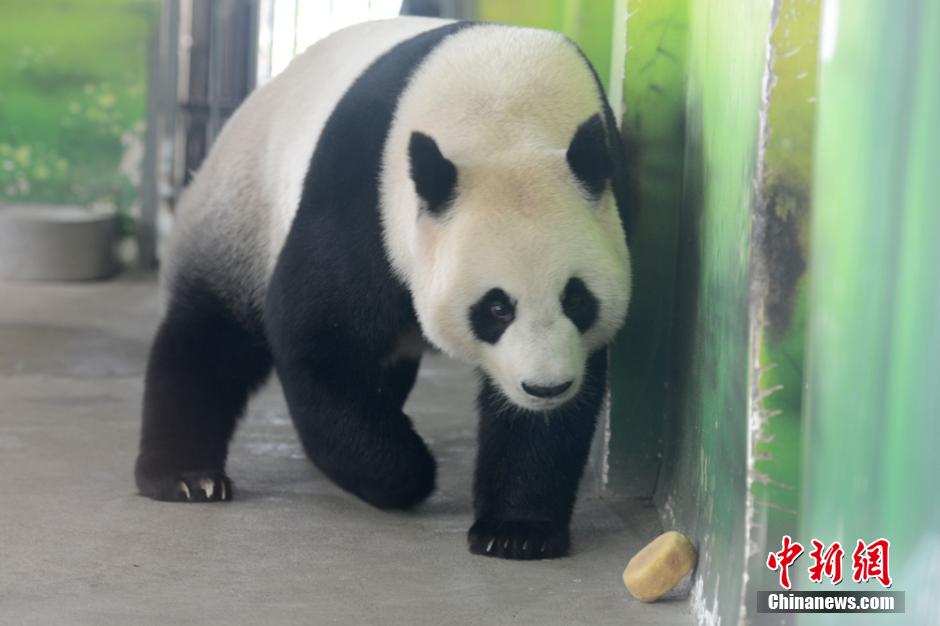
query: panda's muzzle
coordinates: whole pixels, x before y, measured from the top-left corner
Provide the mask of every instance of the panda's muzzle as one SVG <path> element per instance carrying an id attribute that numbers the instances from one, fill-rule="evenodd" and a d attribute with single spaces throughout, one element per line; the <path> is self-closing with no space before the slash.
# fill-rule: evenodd
<path id="1" fill-rule="evenodd" d="M 566 382 L 556 385 L 549 386 L 533 385 L 523 382 L 521 386 L 526 393 L 534 397 L 542 399 L 550 399 L 561 395 L 567 391 L 573 384 L 573 379 Z"/>

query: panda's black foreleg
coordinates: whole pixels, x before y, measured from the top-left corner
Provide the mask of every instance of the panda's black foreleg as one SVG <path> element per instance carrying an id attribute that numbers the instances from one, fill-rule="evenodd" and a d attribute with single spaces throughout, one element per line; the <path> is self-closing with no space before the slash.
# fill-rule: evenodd
<path id="1" fill-rule="evenodd" d="M 347 369 L 341 365 L 319 367 L 316 359 L 283 357 L 276 357 L 276 365 L 295 426 L 306 452 L 315 465 L 340 487 L 381 509 L 409 509 L 422 501 L 433 491 L 435 480 L 435 460 L 401 408 L 417 367 L 416 362 L 405 369 L 385 368 L 362 363 L 360 367 Z"/>
<path id="2" fill-rule="evenodd" d="M 271 369 L 271 356 L 265 340 L 259 314 L 254 321 L 250 315 L 238 316 L 207 288 L 180 283 L 172 295 L 170 305 L 153 342 L 146 371 L 141 441 L 135 471 L 136 483 L 141 494 L 157 500 L 188 501 L 216 501 L 232 499 L 232 485 L 224 470 L 229 442 L 238 419 L 244 410 L 250 393 L 266 379 Z"/>
<path id="3" fill-rule="evenodd" d="M 476 554 L 515 559 L 538 559 L 559 557 L 567 553 L 570 542 L 569 525 L 579 483 L 590 448 L 598 414 L 603 404 L 606 387 L 607 359 L 606 349 L 600 349 L 589 358 L 581 394 L 558 409 L 545 413 L 527 412 L 511 406 L 488 380 L 484 379 L 479 398 L 480 418 L 479 447 L 474 485 L 475 521 L 468 534 L 469 550 Z"/>

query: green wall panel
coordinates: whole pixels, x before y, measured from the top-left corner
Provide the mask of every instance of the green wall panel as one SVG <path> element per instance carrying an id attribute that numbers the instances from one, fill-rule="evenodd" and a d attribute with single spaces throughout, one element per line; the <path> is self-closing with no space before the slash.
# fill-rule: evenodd
<path id="1" fill-rule="evenodd" d="M 741 615 L 745 560 L 745 497 L 747 489 L 748 312 L 751 208 L 756 177 L 767 42 L 771 20 L 771 3 L 715 0 L 707 2 L 692 2 L 689 21 L 689 59 L 683 199 L 679 230 L 674 369 L 674 412 L 667 426 L 663 472 L 656 496 L 668 523 L 687 533 L 699 546 L 699 563 L 693 593 L 693 609 L 700 622 L 721 618 L 722 623 L 737 623 Z"/>
<path id="2" fill-rule="evenodd" d="M 613 344 L 611 364 L 612 413 L 609 452 L 609 486 L 616 494 L 635 497 L 651 497 L 660 469 L 666 418 L 671 408 L 670 370 L 672 363 L 671 331 L 675 304 L 676 265 L 684 160 L 686 83 L 687 79 L 688 0 L 630 0 L 627 33 L 629 45 L 625 60 L 623 129 L 633 184 L 633 201 L 624 214 L 633 263 L 633 294 L 627 323 Z"/>
<path id="3" fill-rule="evenodd" d="M 878 0 L 855 0 L 827 6 L 821 37 L 822 58 L 814 200 L 812 297 L 809 317 L 808 382 L 805 443 L 803 536 L 847 543 L 884 536 L 892 541 L 890 564 L 895 590 L 907 591 L 907 614 L 902 617 L 882 617 L 853 623 L 940 624 L 940 599 L 937 594 L 940 569 L 940 498 L 938 492 L 940 433 L 940 248 L 936 243 L 940 220 L 940 3 L 931 0 L 885 3 Z M 813 624 L 846 623 L 835 616 L 814 616 L 800 621 Z"/>
<path id="4" fill-rule="evenodd" d="M 816 102 L 816 87 L 820 6 L 818 0 L 780 0 L 775 6 L 767 58 L 762 144 L 758 164 L 760 172 L 752 216 L 752 237 L 750 303 L 749 442 L 748 459 L 747 584 L 744 601 L 751 623 L 780 623 L 780 615 L 756 615 L 756 591 L 777 588 L 777 574 L 765 566 L 767 554 L 780 549 L 782 535 L 799 536 L 800 479 L 804 351 L 806 328 L 808 250 Z"/>

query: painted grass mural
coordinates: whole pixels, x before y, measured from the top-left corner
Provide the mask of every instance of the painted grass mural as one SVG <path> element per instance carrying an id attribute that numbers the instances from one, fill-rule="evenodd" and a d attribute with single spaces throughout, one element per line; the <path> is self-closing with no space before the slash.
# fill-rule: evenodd
<path id="1" fill-rule="evenodd" d="M 116 207 L 127 228 L 136 199 L 140 159 L 143 149 L 149 41 L 159 13 L 159 0 L 0 0 L 0 203 L 58 203 Z"/>

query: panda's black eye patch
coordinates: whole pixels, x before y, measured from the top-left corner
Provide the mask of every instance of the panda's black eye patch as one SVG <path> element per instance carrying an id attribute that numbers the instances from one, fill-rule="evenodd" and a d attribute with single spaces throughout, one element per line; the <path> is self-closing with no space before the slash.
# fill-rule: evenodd
<path id="1" fill-rule="evenodd" d="M 492 288 L 470 308 L 469 317 L 472 331 L 479 340 L 491 344 L 495 344 L 515 318 L 515 304 L 506 292 L 498 288 Z"/>
<path id="2" fill-rule="evenodd" d="M 562 295 L 561 301 L 564 314 L 574 323 L 579 332 L 584 333 L 593 326 L 597 319 L 599 308 L 598 300 L 586 285 L 580 278 L 574 277 L 568 281 Z"/>

